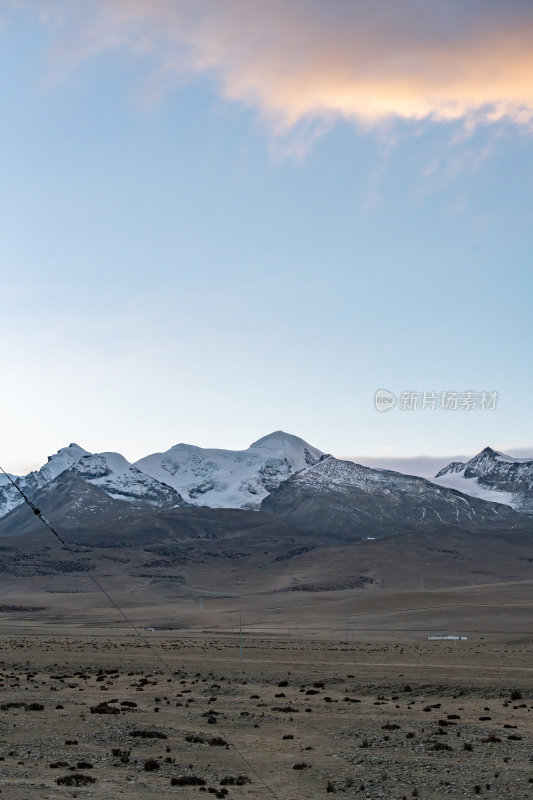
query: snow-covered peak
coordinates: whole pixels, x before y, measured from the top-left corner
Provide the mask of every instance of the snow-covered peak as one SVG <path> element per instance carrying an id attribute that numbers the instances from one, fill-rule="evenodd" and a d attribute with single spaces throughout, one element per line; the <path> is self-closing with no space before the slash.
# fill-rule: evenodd
<path id="1" fill-rule="evenodd" d="M 302 465 L 298 468 L 302 469 L 315 463 L 325 454 L 322 451 L 310 445 L 301 438 L 283 431 L 279 430 L 260 438 L 250 446 L 249 450 L 273 451 L 278 454 L 282 454 L 292 457 L 296 463 L 298 462 Z"/>
<path id="2" fill-rule="evenodd" d="M 469 471 L 476 474 L 478 476 L 491 470 L 498 458 L 504 455 L 486 446 L 484 449 L 465 464 L 465 471 Z"/>
<path id="3" fill-rule="evenodd" d="M 58 450 L 56 454 L 49 456 L 47 462 L 38 472 L 40 476 L 39 484 L 42 486 L 59 476 L 64 470 L 68 469 L 78 462 L 83 457 L 89 454 L 87 450 L 72 442 L 71 444 Z M 38 473 L 29 473 L 35 475 Z"/>
<path id="4" fill-rule="evenodd" d="M 113 452 L 106 452 L 97 454 L 90 454 L 83 457 L 71 468 L 70 472 L 84 479 L 89 483 L 102 489 L 113 498 L 133 502 L 143 502 L 159 506 L 168 504 L 183 505 L 183 501 L 178 492 L 166 484 L 144 473 L 125 459 L 121 454 Z"/>
<path id="5" fill-rule="evenodd" d="M 185 444 L 176 445 L 166 452 L 153 454 L 136 462 L 135 466 L 147 474 L 174 487 L 186 500 L 197 505 L 213 507 L 244 508 L 257 508 L 269 491 L 292 474 L 315 464 L 323 455 L 321 451 L 313 447 L 300 438 L 278 430 L 259 440 L 245 450 L 239 451 L 203 448 Z"/>
<path id="6" fill-rule="evenodd" d="M 43 488 L 52 482 L 60 475 L 75 464 L 89 452 L 78 445 L 72 443 L 66 447 L 61 448 L 56 454 L 49 456 L 47 462 L 38 470 L 31 472 L 27 475 L 15 479 L 20 488 L 31 497 L 33 493 Z M 0 485 L 0 519 L 23 502 L 22 496 L 12 484 L 8 482 Z"/>
<path id="7" fill-rule="evenodd" d="M 457 473 L 464 472 L 466 477 L 480 477 L 493 471 L 500 464 L 528 464 L 533 465 L 533 458 L 517 458 L 495 450 L 488 446 L 467 462 L 452 462 L 439 471 L 435 477 L 439 478 L 451 473 Z"/>
<path id="8" fill-rule="evenodd" d="M 70 443 L 69 445 L 59 449 L 56 454 L 47 457 L 47 461 L 48 463 L 59 460 L 57 458 L 68 458 L 70 457 L 75 459 L 84 456 L 90 453 L 82 447 L 75 443 Z"/>
<path id="9" fill-rule="evenodd" d="M 62 473 L 73 466 L 83 457 L 89 454 L 85 449 L 76 444 L 72 443 L 58 450 L 56 454 L 48 457 L 47 463 L 42 466 L 39 470 L 31 472 L 21 479 L 25 485 L 34 488 L 42 488 L 55 479 Z"/>
<path id="10" fill-rule="evenodd" d="M 501 455 L 503 454 L 489 446 L 487 446 L 478 454 L 477 458 L 478 457 L 483 455 L 492 457 Z"/>
<path id="11" fill-rule="evenodd" d="M 515 464 L 526 463 L 533 463 L 533 456 L 525 457 L 515 457 L 487 446 L 476 456 L 468 462 L 471 465 L 479 461 L 485 461 L 489 460 Z"/>
<path id="12" fill-rule="evenodd" d="M 519 510 L 531 511 L 533 507 L 532 491 L 533 485 L 533 459 L 515 458 L 486 446 L 482 451 L 465 463 L 453 462 L 439 471 L 432 481 L 444 487 L 452 488 L 485 500 L 507 504 Z"/>

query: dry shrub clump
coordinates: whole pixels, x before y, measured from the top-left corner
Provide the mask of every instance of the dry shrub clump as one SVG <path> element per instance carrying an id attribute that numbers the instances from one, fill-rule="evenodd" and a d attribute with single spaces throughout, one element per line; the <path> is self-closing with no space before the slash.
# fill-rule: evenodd
<path id="1" fill-rule="evenodd" d="M 75 786 L 83 786 L 97 782 L 95 778 L 91 776 L 78 773 L 74 773 L 69 775 L 64 776 L 56 778 L 56 782 L 58 785 Z"/>

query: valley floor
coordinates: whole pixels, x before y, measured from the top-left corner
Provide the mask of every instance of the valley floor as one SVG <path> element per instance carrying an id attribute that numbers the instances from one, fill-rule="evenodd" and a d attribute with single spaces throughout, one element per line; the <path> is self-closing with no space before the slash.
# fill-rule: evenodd
<path id="1" fill-rule="evenodd" d="M 45 625 L 33 634 L 4 631 L 0 638 L 0 797 L 16 800 L 86 797 L 102 799 L 198 798 L 202 797 L 312 799 L 328 795 L 389 800 L 414 797 L 440 799 L 474 795 L 512 799 L 533 797 L 533 650 L 529 638 L 476 635 L 465 642 L 431 642 L 421 635 L 392 638 L 321 640 L 284 636 L 247 635 L 240 660 L 238 634 L 211 635 L 142 632 L 150 637 L 150 647 L 133 634 L 96 626 L 90 633 L 83 625 L 65 636 Z"/>

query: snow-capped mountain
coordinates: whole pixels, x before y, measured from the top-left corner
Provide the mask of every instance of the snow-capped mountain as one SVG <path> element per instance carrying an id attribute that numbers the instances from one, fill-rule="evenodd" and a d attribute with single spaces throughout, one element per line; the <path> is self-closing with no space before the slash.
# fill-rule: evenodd
<path id="1" fill-rule="evenodd" d="M 306 530 L 323 532 L 344 537 L 367 535 L 386 535 L 403 531 L 460 526 L 476 529 L 523 527 L 526 518 L 505 506 L 466 496 L 452 489 L 444 488 L 424 479 L 386 470 L 375 470 L 350 462 L 327 457 L 315 465 L 293 476 L 271 492 L 262 503 L 261 510 L 272 512 Z"/>
<path id="2" fill-rule="evenodd" d="M 30 495 L 43 488 L 56 479 L 61 473 L 75 465 L 83 457 L 89 453 L 74 442 L 65 447 L 60 449 L 56 454 L 49 456 L 46 464 L 38 470 L 18 478 L 14 477 L 15 481 L 25 493 Z M 0 485 L 0 519 L 19 505 L 24 502 L 20 494 L 3 474 L 4 481 Z"/>
<path id="3" fill-rule="evenodd" d="M 522 512 L 533 513 L 533 459 L 515 458 L 487 447 L 467 462 L 453 462 L 439 471 L 432 481 L 438 485 L 456 489 L 471 496 L 508 505 Z"/>
<path id="4" fill-rule="evenodd" d="M 98 488 L 115 500 L 143 503 L 159 507 L 191 504 L 216 508 L 257 508 L 269 491 L 292 474 L 317 462 L 324 454 L 298 437 L 278 431 L 262 438 L 245 451 L 206 449 L 184 444 L 177 445 L 165 453 L 148 456 L 133 465 L 120 454 L 111 452 L 92 454 L 75 443 L 61 449 L 40 469 L 15 480 L 30 498 L 43 489 L 54 484 L 60 476 L 68 472 Z M 23 502 L 22 497 L 4 475 L 4 480 L 0 485 L 0 519 Z"/>
<path id="5" fill-rule="evenodd" d="M 216 508 L 237 508 L 248 509 L 257 508 L 270 491 L 293 474 L 317 463 L 325 454 L 296 436 L 281 431 L 277 431 L 254 442 L 248 449 L 241 451 L 217 449 L 208 449 L 186 444 L 179 444 L 164 453 L 157 453 L 141 459 L 134 464 L 138 469 L 154 478 L 171 486 L 179 492 L 185 500 L 195 505 Z"/>
<path id="6" fill-rule="evenodd" d="M 488 448 L 466 464 L 455 463 L 442 470 L 434 481 L 387 470 L 378 470 L 329 456 L 295 436 L 279 431 L 263 437 L 243 451 L 208 449 L 180 443 L 164 453 L 150 455 L 133 464 L 116 452 L 93 454 L 74 444 L 60 450 L 39 470 L 16 480 L 32 501 L 42 505 L 44 513 L 71 524 L 108 528 L 110 524 L 123 526 L 126 532 L 141 524 L 148 531 L 157 529 L 156 518 L 188 512 L 186 506 L 220 509 L 262 510 L 275 514 L 280 525 L 283 520 L 304 530 L 351 538 L 457 526 L 477 530 L 516 530 L 532 519 L 508 507 L 533 512 L 533 461 L 513 459 Z M 0 486 L 0 519 L 6 519 L 5 529 L 12 532 L 24 529 L 20 507 L 23 500 L 13 485 L 5 483 Z M 200 508 L 191 508 L 192 515 L 198 522 Z"/>
<path id="7" fill-rule="evenodd" d="M 49 483 L 65 470 L 73 466 L 83 457 L 90 454 L 89 452 L 75 443 L 71 443 L 66 447 L 60 449 L 56 454 L 49 456 L 47 462 L 39 471 L 30 473 L 25 479 L 34 481 L 36 488 L 40 488 Z"/>
<path id="8" fill-rule="evenodd" d="M 31 499 L 39 492 L 48 487 L 53 488 L 59 478 L 66 474 L 70 474 L 102 490 L 108 496 L 116 500 L 141 503 L 159 507 L 167 506 L 182 506 L 186 504 L 176 490 L 144 473 L 129 462 L 120 454 L 111 452 L 96 454 L 92 454 L 75 444 L 70 444 L 48 459 L 47 463 L 41 469 L 14 480 Z M 0 519 L 24 502 L 20 494 L 11 483 L 7 482 L 0 486 Z"/>
<path id="9" fill-rule="evenodd" d="M 138 501 L 159 507 L 166 505 L 182 506 L 186 504 L 178 492 L 170 486 L 159 481 L 142 472 L 118 453 L 108 452 L 91 455 L 85 455 L 70 468 L 70 472 L 82 478 L 89 483 L 101 489 L 113 499 L 134 502 Z"/>

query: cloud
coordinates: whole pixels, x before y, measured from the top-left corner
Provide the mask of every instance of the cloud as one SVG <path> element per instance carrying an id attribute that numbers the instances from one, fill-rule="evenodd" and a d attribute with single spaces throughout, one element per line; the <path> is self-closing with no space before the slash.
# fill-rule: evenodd
<path id="1" fill-rule="evenodd" d="M 462 455 L 444 456 L 407 456 L 403 457 L 399 456 L 348 456 L 344 459 L 376 469 L 388 469 L 406 474 L 418 476 L 430 479 L 434 477 L 439 470 L 453 461 L 459 461 L 464 462 L 470 459 L 474 454 L 467 456 Z"/>
<path id="2" fill-rule="evenodd" d="M 321 127 L 345 118 L 367 126 L 395 119 L 412 120 L 461 121 L 468 126 L 505 120 L 531 128 L 533 121 L 533 2 L 527 0 L 403 0 L 191 0 L 55 0 L 26 0 L 26 5 L 52 20 L 57 37 L 55 55 L 74 63 L 106 51 L 126 49 L 151 60 L 151 75 L 146 91 L 155 97 L 176 87 L 185 80 L 204 75 L 215 81 L 223 97 L 258 110 L 278 134 L 315 120 Z"/>
<path id="3" fill-rule="evenodd" d="M 437 472 L 445 466 L 454 461 L 466 462 L 483 449 L 486 443 L 480 443 L 475 451 L 468 455 L 462 454 L 443 456 L 431 456 L 427 455 L 413 456 L 376 455 L 368 456 L 338 456 L 341 458 L 373 468 L 387 469 L 430 479 L 436 476 Z M 529 447 L 508 448 L 510 447 L 497 448 L 502 452 L 517 458 L 533 459 L 533 446 Z"/>

